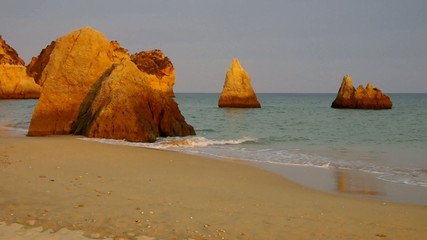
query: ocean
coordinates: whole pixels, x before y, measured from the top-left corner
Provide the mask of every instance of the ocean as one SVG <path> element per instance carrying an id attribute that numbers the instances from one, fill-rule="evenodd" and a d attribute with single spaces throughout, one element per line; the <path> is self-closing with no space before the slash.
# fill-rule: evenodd
<path id="1" fill-rule="evenodd" d="M 223 158 L 235 158 L 257 163 L 266 163 L 279 166 L 285 165 L 343 169 L 375 174 L 376 178 L 389 182 L 423 187 L 427 187 L 427 94 L 389 94 L 393 102 L 393 108 L 389 110 L 365 110 L 333 109 L 329 107 L 337 94 L 257 94 L 262 106 L 258 109 L 244 109 L 218 108 L 217 104 L 219 97 L 219 93 L 177 93 L 175 98 L 186 121 L 194 127 L 197 135 L 180 138 L 176 137 L 159 139 L 156 143 L 133 143 L 117 140 L 96 139 L 97 141 L 113 144 L 123 144 L 138 147 L 146 147 L 170 150 Z M 0 100 L 0 127 L 18 136 L 25 136 L 37 100 Z"/>

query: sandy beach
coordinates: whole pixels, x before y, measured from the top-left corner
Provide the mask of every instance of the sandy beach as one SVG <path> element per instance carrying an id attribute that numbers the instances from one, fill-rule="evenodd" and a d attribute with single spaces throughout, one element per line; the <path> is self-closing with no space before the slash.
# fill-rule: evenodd
<path id="1" fill-rule="evenodd" d="M 75 136 L 31 137 L 12 137 L 0 136 L 0 239 L 26 239 L 31 235 L 35 239 L 72 239 L 79 238 L 110 239 L 426 239 L 427 206 L 387 202 L 322 192 L 298 185 L 278 174 L 256 168 L 238 160 L 215 159 L 172 152 L 116 145 L 109 145 L 91 141 L 84 141 Z"/>

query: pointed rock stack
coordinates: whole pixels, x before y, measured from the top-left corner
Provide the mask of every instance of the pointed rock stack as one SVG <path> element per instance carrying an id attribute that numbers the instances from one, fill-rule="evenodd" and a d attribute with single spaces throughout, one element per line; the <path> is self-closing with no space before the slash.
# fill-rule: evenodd
<path id="1" fill-rule="evenodd" d="M 224 107 L 247 108 L 260 108 L 261 106 L 251 85 L 250 77 L 240 64 L 238 59 L 234 58 L 226 74 L 225 82 L 223 88 L 218 104 L 219 107 Z"/>
<path id="2" fill-rule="evenodd" d="M 23 60 L 19 57 L 17 52 L 5 42 L 0 35 L 0 99 L 27 99 L 38 98 L 40 95 L 41 87 L 35 83 L 33 78 L 27 75 L 25 66 Z"/>
<path id="3" fill-rule="evenodd" d="M 365 89 L 361 84 L 356 90 L 353 86 L 351 78 L 349 75 L 345 75 L 342 82 L 341 86 L 336 97 L 331 106 L 333 108 L 341 108 L 364 109 L 392 109 L 392 103 L 389 97 L 383 94 L 380 89 L 374 88 L 372 84 L 368 83 Z"/>
<path id="4" fill-rule="evenodd" d="M 39 81 L 43 87 L 43 91 L 33 113 L 28 134 L 30 136 L 61 134 L 81 134 L 91 137 L 121 139 L 132 141 L 154 141 L 156 137 L 165 136 L 181 136 L 194 134 L 194 129 L 186 123 L 173 99 L 152 88 L 147 79 L 147 74 L 139 71 L 137 67 L 130 59 L 128 52 L 115 41 L 109 42 L 103 34 L 89 27 L 85 27 L 58 38 L 55 42 L 48 47 L 43 56 L 39 56 L 42 68 L 35 68 L 35 72 L 40 75 Z"/>

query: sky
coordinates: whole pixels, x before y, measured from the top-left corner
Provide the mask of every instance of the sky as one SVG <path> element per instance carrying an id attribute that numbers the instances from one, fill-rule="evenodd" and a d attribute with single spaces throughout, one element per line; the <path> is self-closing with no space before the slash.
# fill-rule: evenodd
<path id="1" fill-rule="evenodd" d="M 360 0 L 356 1 L 338 0 L 262 0 L 151 0 L 129 0 L 123 1 L 111 0 L 2 0 L 0 7 L 0 33 L 9 45 L 13 47 L 27 63 L 52 41 L 63 35 L 86 26 L 90 26 L 101 32 L 110 40 L 116 40 L 132 54 L 152 49 L 160 49 L 173 61 L 176 77 L 175 92 L 221 92 L 225 79 L 225 74 L 235 56 L 241 64 L 251 77 L 251 83 L 256 93 L 337 93 L 344 74 L 350 74 L 355 87 L 370 82 L 386 93 L 427 93 L 427 0 Z"/>

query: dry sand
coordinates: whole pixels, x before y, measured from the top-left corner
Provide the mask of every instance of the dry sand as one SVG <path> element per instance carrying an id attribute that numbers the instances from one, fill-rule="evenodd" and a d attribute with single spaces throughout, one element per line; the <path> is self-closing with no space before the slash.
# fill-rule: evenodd
<path id="1" fill-rule="evenodd" d="M 351 197 L 312 190 L 293 183 L 280 175 L 253 167 L 238 161 L 220 160 L 171 152 L 85 141 L 73 136 L 39 137 L 0 137 L 0 223 L 0 239 L 27 239 L 29 235 L 36 239 L 75 239 L 83 236 L 92 238 L 155 239 L 427 239 L 427 207 Z"/>

